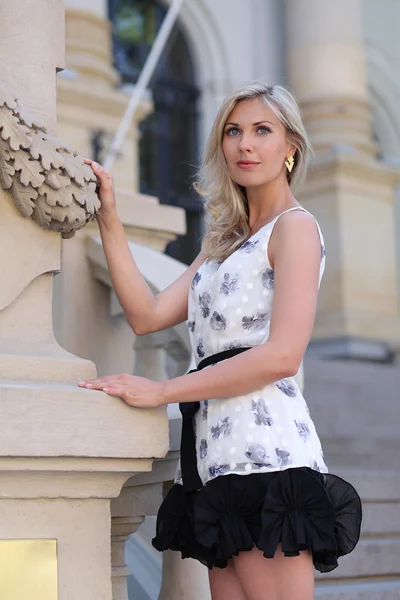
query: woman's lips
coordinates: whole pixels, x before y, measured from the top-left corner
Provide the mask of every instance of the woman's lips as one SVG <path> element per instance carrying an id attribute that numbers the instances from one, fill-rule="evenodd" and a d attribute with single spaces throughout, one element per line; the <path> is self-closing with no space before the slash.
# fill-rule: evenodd
<path id="1" fill-rule="evenodd" d="M 239 168 L 244 169 L 250 169 L 255 167 L 260 164 L 259 162 L 251 161 L 239 161 L 236 163 Z"/>

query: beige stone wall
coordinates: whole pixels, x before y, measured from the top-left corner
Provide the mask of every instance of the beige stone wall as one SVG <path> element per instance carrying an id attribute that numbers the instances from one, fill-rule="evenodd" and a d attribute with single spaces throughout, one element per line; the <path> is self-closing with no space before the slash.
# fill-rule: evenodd
<path id="1" fill-rule="evenodd" d="M 121 539 L 135 531 L 143 516 L 134 513 L 134 498 L 124 513 L 111 516 L 111 503 L 119 494 L 124 483 L 138 473 L 150 471 L 154 457 L 162 458 L 168 452 L 168 422 L 165 410 L 138 411 L 102 393 L 78 388 L 78 381 L 95 376 L 96 368 L 92 361 L 81 359 L 80 348 L 74 348 L 75 354 L 69 352 L 55 339 L 52 323 L 52 276 L 61 269 L 61 235 L 41 228 L 28 217 L 23 217 L 16 209 L 9 191 L 0 189 L 0 420 L 3 426 L 0 441 L 0 536 L 3 540 L 18 539 L 56 539 L 58 551 L 58 596 L 60 600 L 121 600 L 126 597 L 126 568 L 121 558 Z M 64 68 L 64 3 L 60 0 L 16 0 L 10 5 L 0 5 L 0 18 L 4 31 L 0 39 L 0 62 L 2 66 L 2 86 L 52 134 L 56 134 L 56 70 Z M 84 234 L 64 247 L 63 256 L 67 270 L 61 294 L 66 300 L 55 315 L 59 327 L 66 323 L 75 333 L 92 316 L 93 329 L 99 332 L 98 346 L 106 346 L 111 358 L 113 350 L 102 338 L 112 320 L 96 301 L 100 295 L 88 297 L 93 274 L 79 267 L 86 263 Z M 111 94 L 105 101 L 116 110 L 112 118 L 116 121 L 127 100 L 115 95 Z M 92 112 L 96 112 L 93 89 L 89 83 L 76 93 L 90 99 Z M 68 127 L 57 132 L 64 140 L 83 144 L 84 138 L 74 137 Z M 159 237 L 171 238 L 179 227 L 170 228 L 167 218 Z M 73 300 L 75 310 L 68 313 Z M 128 185 L 135 188 L 132 176 Z M 82 306 L 91 306 L 89 311 L 82 310 Z M 75 123 L 77 132 L 83 128 Z M 58 281 L 63 282 L 63 270 Z M 86 117 L 90 114 L 86 104 Z"/>

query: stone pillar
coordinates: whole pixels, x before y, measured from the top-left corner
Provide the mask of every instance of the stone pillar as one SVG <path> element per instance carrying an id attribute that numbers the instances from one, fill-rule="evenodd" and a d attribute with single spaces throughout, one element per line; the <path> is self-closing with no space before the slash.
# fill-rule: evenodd
<path id="1" fill-rule="evenodd" d="M 111 534 L 111 550 L 112 572 L 112 580 L 113 600 L 128 600 L 127 581 L 130 571 L 125 560 L 125 543 L 130 535 L 136 532 L 141 523 L 144 521 L 144 517 L 112 517 Z"/>
<path id="2" fill-rule="evenodd" d="M 368 102 L 366 82 L 366 68 L 363 43 L 362 18 L 362 0 L 339 0 L 335 2 L 318 2 L 318 0 L 286 0 L 286 35 L 288 54 L 288 72 L 290 84 L 302 106 L 304 117 L 313 146 L 318 151 L 328 149 L 335 144 L 344 144 L 370 156 L 374 154 L 374 147 L 371 137 L 371 115 Z"/>
<path id="3" fill-rule="evenodd" d="M 0 421 L 2 425 L 0 440 L 0 537 L 7 548 L 7 540 L 56 539 L 57 543 L 58 600 L 112 600 L 111 565 L 110 499 L 117 497 L 125 481 L 136 473 L 151 470 L 152 457 L 163 457 L 168 449 L 168 430 L 165 410 L 137 411 L 119 400 L 98 392 L 81 389 L 76 385 L 80 379 L 95 376 L 96 370 L 93 363 L 66 352 L 55 340 L 52 325 L 52 275 L 61 269 L 61 234 L 42 229 L 29 218 L 22 217 L 15 207 L 10 193 L 0 189 Z M 1 86 L 27 111 L 53 135 L 56 128 L 56 71 L 64 67 L 64 0 L 16 0 L 0 6 L 0 21 L 3 29 L 0 41 Z M 21 151 L 15 150 L 14 166 Z"/>
<path id="4" fill-rule="evenodd" d="M 395 207 L 395 190 L 400 174 L 377 160 L 374 145 L 366 81 L 366 69 L 363 42 L 361 0 L 338 0 L 334 2 L 321 2 L 317 0 L 285 0 L 286 39 L 289 83 L 302 108 L 307 129 L 316 152 L 316 159 L 308 179 L 306 190 L 298 195 L 299 199 L 320 221 L 326 239 L 327 263 L 310 353 L 319 356 L 389 361 L 399 344 L 400 332 L 396 284 Z"/>
<path id="5" fill-rule="evenodd" d="M 188 559 L 182 560 L 179 552 L 169 551 L 165 551 L 163 555 L 162 585 L 158 600 L 211 600 L 211 596 L 207 568 L 197 561 L 192 559 Z"/>

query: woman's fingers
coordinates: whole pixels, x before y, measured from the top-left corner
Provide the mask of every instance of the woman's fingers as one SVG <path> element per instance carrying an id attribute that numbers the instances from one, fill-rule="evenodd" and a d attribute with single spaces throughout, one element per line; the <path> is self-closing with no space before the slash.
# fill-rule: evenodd
<path id="1" fill-rule="evenodd" d="M 112 377 L 103 377 L 105 378 L 101 378 L 92 380 L 82 381 L 78 383 L 79 386 L 94 389 L 101 389 L 106 385 L 112 381 Z"/>
<path id="2" fill-rule="evenodd" d="M 90 159 L 84 158 L 83 160 L 85 164 L 88 164 L 92 169 L 95 174 L 100 180 L 101 184 L 105 184 L 107 186 L 112 186 L 113 180 L 113 176 L 97 162 Z"/>
<path id="3" fill-rule="evenodd" d="M 78 382 L 78 386 L 87 388 L 92 389 L 104 389 L 104 387 L 113 386 L 117 386 L 119 387 L 125 376 L 126 375 L 120 374 L 118 375 L 106 376 L 98 378 L 91 380 L 86 380 Z"/>
<path id="4" fill-rule="evenodd" d="M 114 387 L 116 386 L 112 387 L 107 387 L 103 388 L 103 392 L 107 393 L 109 395 L 123 397 L 124 391 L 124 389 L 119 387 Z"/>

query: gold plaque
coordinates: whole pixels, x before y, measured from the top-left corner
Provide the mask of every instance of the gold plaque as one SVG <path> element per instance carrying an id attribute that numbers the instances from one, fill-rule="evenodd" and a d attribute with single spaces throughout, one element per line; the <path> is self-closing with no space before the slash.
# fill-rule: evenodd
<path id="1" fill-rule="evenodd" d="M 0 540 L 0 600 L 57 600 L 57 540 Z"/>

